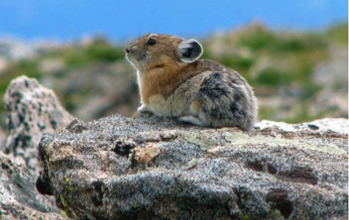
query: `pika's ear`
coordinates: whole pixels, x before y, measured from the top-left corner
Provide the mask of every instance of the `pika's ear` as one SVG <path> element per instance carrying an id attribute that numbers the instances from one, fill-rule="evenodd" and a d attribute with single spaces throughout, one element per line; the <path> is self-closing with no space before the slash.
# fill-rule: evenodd
<path id="1" fill-rule="evenodd" d="M 194 39 L 190 39 L 188 40 L 183 42 L 179 45 L 178 50 L 179 48 L 180 58 L 181 60 L 186 63 L 190 63 L 200 58 L 203 52 L 203 49 L 199 42 Z"/>

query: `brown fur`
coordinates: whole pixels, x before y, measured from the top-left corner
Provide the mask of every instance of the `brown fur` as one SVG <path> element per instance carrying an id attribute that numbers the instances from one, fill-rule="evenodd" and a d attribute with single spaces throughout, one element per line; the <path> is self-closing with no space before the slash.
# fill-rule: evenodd
<path id="1" fill-rule="evenodd" d="M 137 46 L 140 51 L 146 50 L 151 57 L 146 66 L 138 68 L 141 73 L 140 82 L 142 86 L 141 90 L 141 94 L 144 104 L 148 104 L 151 96 L 156 95 L 162 95 L 165 99 L 182 83 L 186 80 L 200 73 L 201 72 L 195 71 L 200 63 L 198 62 L 189 63 L 184 63 L 180 60 L 177 47 L 184 40 L 180 38 L 168 35 L 159 35 L 147 34 L 129 45 L 128 47 Z M 146 45 L 146 43 L 150 37 L 156 40 L 156 47 Z M 136 51 L 134 56 L 138 56 Z"/>
<path id="2" fill-rule="evenodd" d="M 152 69 L 148 72 L 141 78 L 142 82 L 142 91 L 141 91 L 144 103 L 148 104 L 149 99 L 152 95 L 159 94 L 163 96 L 166 100 L 174 91 L 178 86 L 188 79 L 195 75 L 200 73 L 195 71 L 195 70 L 198 63 L 187 64 L 186 66 L 177 65 L 177 64 L 170 61 L 165 63 L 165 66 L 161 68 Z"/>

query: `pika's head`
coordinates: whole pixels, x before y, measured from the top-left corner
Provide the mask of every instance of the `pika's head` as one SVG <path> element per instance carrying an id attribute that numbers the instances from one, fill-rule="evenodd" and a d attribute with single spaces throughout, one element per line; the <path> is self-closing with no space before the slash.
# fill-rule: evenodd
<path id="1" fill-rule="evenodd" d="M 165 67 L 171 65 L 182 64 L 186 64 L 191 63 L 199 59 L 203 52 L 203 49 L 199 42 L 193 39 L 187 40 L 174 36 L 168 35 L 148 34 L 140 38 L 127 45 L 125 49 L 127 59 L 138 71 L 145 72 L 151 69 Z"/>

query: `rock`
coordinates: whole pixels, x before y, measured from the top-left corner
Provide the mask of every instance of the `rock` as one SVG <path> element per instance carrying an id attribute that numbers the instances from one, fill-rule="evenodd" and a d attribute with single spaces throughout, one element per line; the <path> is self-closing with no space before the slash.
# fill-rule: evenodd
<path id="1" fill-rule="evenodd" d="M 54 198 L 40 194 L 37 190 L 35 182 L 38 178 L 39 157 L 37 146 L 43 132 L 56 132 L 62 127 L 67 124 L 71 117 L 60 105 L 53 92 L 41 86 L 36 80 L 25 77 L 20 77 L 12 81 L 5 96 L 6 107 L 9 112 L 7 123 L 8 136 L 6 137 L 4 132 L 0 129 L 0 149 L 3 149 L 9 156 L 0 151 L 0 219 L 10 220 L 25 219 L 35 220 L 38 219 L 46 220 L 55 219 L 61 220 L 68 219 L 61 215 L 61 211 L 56 207 Z M 22 164 L 14 163 L 22 160 Z"/>
<path id="2" fill-rule="evenodd" d="M 261 130 L 267 130 L 265 129 L 270 128 L 274 127 L 274 128 L 284 132 L 290 132 L 290 135 L 291 134 L 298 131 L 310 129 L 311 130 L 317 130 L 322 133 L 337 133 L 340 135 L 347 135 L 349 134 L 348 125 L 349 127 L 348 120 L 349 119 L 343 118 L 328 118 L 326 119 L 322 119 L 307 123 L 299 124 L 293 125 L 295 124 L 289 124 L 282 122 L 276 122 L 272 121 L 264 120 L 257 124 L 255 127 Z"/>
<path id="3" fill-rule="evenodd" d="M 8 119 L 8 128 L 9 134 L 3 147 L 9 155 L 0 154 L 0 219 L 66 219 L 54 205 L 53 194 L 57 205 L 63 213 L 74 219 L 345 219 L 348 215 L 348 155 L 348 119 L 323 119 L 308 123 L 293 125 L 268 121 L 258 123 L 253 134 L 249 135 L 235 128 L 203 128 L 182 124 L 172 119 L 166 119 L 144 114 L 133 119 L 114 116 L 86 123 L 73 118 L 61 106 L 53 92 L 43 87 L 35 80 L 23 76 L 11 82 L 5 97 L 6 107 L 10 112 Z M 43 162 L 43 172 L 38 176 L 38 154 L 36 146 L 44 132 L 39 145 L 39 155 Z M 17 161 L 25 161 L 21 166 L 13 162 L 12 157 Z"/>
<path id="4" fill-rule="evenodd" d="M 37 176 L 24 166 L 15 164 L 8 156 L 0 152 L 0 219 L 9 220 L 15 220 L 22 219 L 35 220 L 39 219 L 44 220 L 49 220 L 53 219 L 62 220 L 67 219 L 60 214 L 60 210 L 54 205 L 54 199 L 42 195 L 38 193 L 35 187 L 35 183 Z"/>
<path id="5" fill-rule="evenodd" d="M 36 79 L 31 79 L 25 76 L 14 79 L 9 85 L 4 98 L 5 107 L 9 113 L 7 120 L 7 129 L 8 135 L 5 142 L 5 145 L 0 147 L 0 150 L 13 157 L 15 161 L 24 164 L 29 168 L 38 172 L 37 167 L 40 167 L 37 147 L 43 133 L 48 132 L 57 132 L 69 123 L 73 118 L 61 105 L 53 91 L 40 85 Z"/>
<path id="6" fill-rule="evenodd" d="M 235 128 L 203 128 L 182 124 L 172 119 L 166 119 L 144 114 L 133 119 L 122 117 L 117 115 L 86 123 L 76 120 L 57 134 L 44 134 L 40 143 L 39 151 L 44 164 L 44 169 L 39 179 L 37 186 L 42 193 L 54 195 L 58 206 L 70 217 L 74 219 L 234 219 L 345 219 L 348 215 L 348 151 L 347 144 L 349 123 L 347 119 L 329 119 L 295 125 L 290 125 L 264 121 L 258 124 L 253 134 L 249 135 Z"/>
<path id="7" fill-rule="evenodd" d="M 3 131 L 0 127 L 0 150 L 5 143 L 6 136 L 5 131 Z"/>

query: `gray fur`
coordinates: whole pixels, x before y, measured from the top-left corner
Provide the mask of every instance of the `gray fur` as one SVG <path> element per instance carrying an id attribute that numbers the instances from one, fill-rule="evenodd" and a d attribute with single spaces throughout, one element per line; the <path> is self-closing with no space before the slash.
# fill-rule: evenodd
<path id="1" fill-rule="evenodd" d="M 236 126 L 245 131 L 251 131 L 257 118 L 258 110 L 257 101 L 251 88 L 243 77 L 235 71 L 225 68 L 219 64 L 209 60 L 202 60 L 202 66 L 206 66 L 209 70 L 195 77 L 202 80 L 199 80 L 195 83 L 189 81 L 184 83 L 192 86 L 198 83 L 198 87 L 194 86 L 193 89 L 197 89 L 193 98 L 187 100 L 191 102 L 199 100 L 202 105 L 200 112 L 194 112 L 193 110 L 189 110 L 189 114 L 181 118 L 179 120 L 201 126 L 223 127 L 226 126 Z M 199 120 L 202 124 L 198 123 Z"/>

